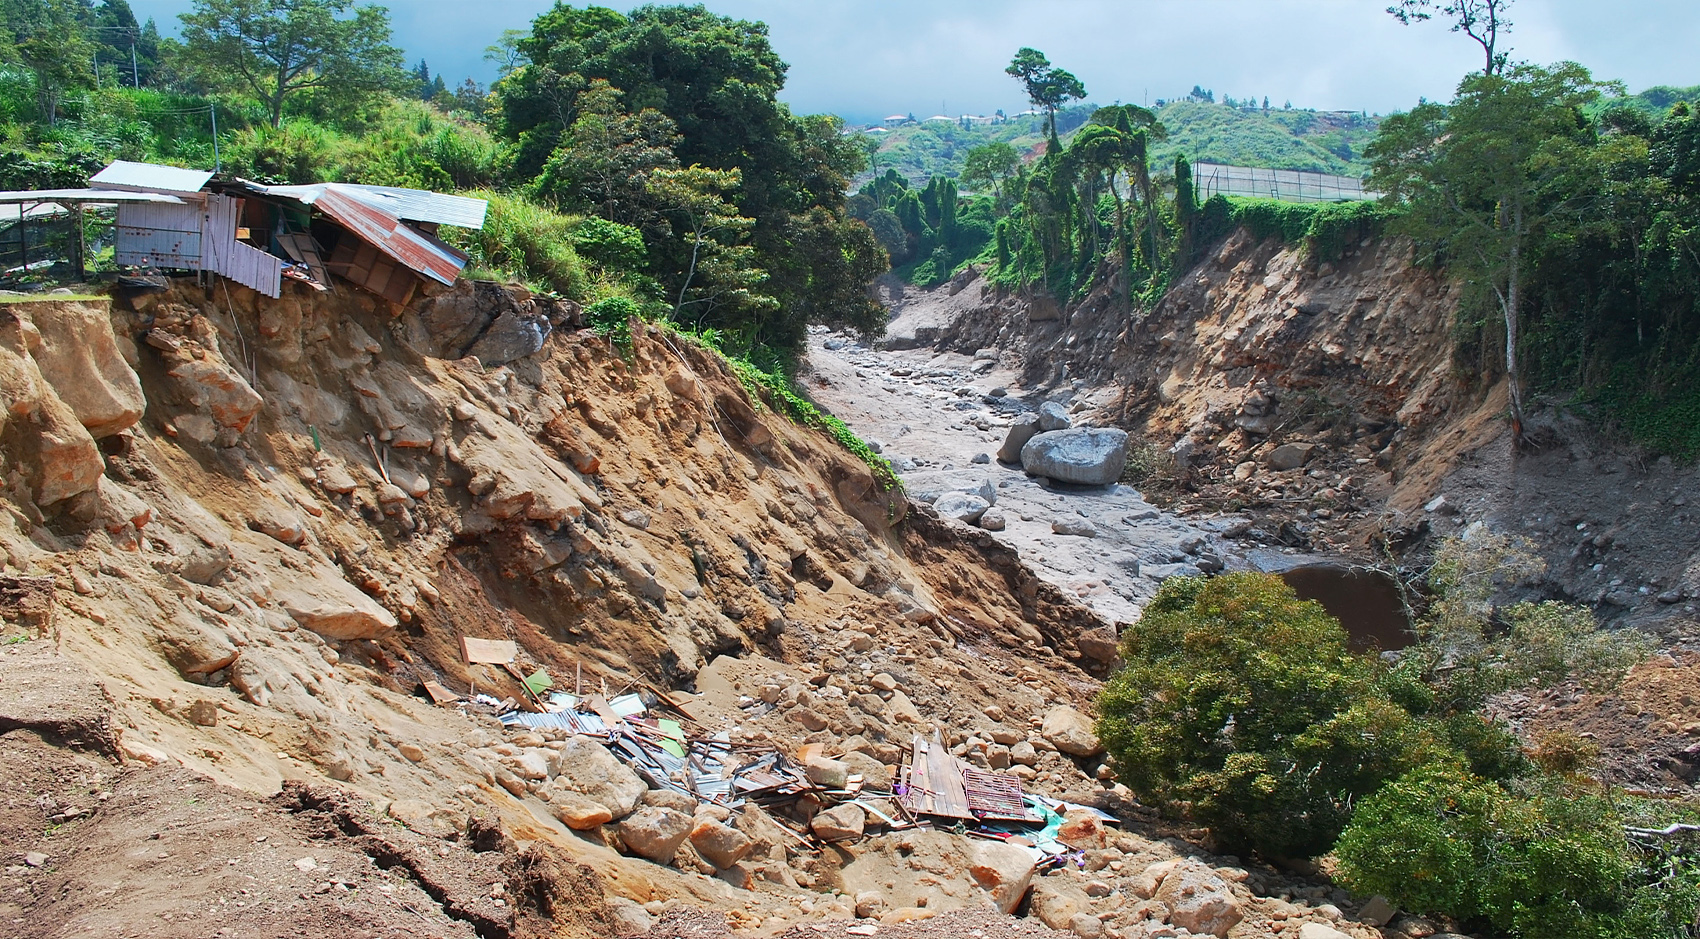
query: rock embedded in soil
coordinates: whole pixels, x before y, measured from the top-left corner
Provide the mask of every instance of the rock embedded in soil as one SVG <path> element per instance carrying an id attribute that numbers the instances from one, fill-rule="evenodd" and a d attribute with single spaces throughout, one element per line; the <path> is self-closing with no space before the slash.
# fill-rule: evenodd
<path id="1" fill-rule="evenodd" d="M 1002 509 L 994 507 L 984 512 L 978 521 L 979 527 L 987 531 L 1004 531 L 1007 526 L 1007 517 Z"/>
<path id="2" fill-rule="evenodd" d="M 633 812 L 648 787 L 631 769 L 611 755 L 600 743 L 590 737 L 575 736 L 554 756 L 552 768 L 557 784 L 586 796 L 607 808 L 615 819 L 623 818 Z"/>
<path id="3" fill-rule="evenodd" d="M 1103 752 L 1103 747 L 1093 731 L 1092 718 L 1067 705 L 1057 705 L 1045 713 L 1041 727 L 1041 736 L 1062 752 L 1073 756 L 1091 757 Z"/>
<path id="4" fill-rule="evenodd" d="M 670 863 L 692 829 L 692 817 L 669 808 L 648 806 L 634 812 L 619 823 L 618 832 L 622 841 L 632 853 L 660 864 Z"/>
<path id="5" fill-rule="evenodd" d="M 1022 446 L 1020 463 L 1029 474 L 1043 476 L 1058 482 L 1086 485 L 1110 485 L 1117 481 L 1126 463 L 1129 440 L 1127 433 L 1117 428 L 1077 428 L 1039 433 Z"/>

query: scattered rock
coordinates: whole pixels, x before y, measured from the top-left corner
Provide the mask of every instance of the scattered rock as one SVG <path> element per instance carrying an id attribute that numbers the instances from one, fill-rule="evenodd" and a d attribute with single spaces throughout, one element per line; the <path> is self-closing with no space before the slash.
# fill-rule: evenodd
<path id="1" fill-rule="evenodd" d="M 1049 432 L 1070 429 L 1072 422 L 1065 407 L 1058 402 L 1046 402 L 1040 406 L 1037 417 L 1040 432 Z"/>
<path id="2" fill-rule="evenodd" d="M 669 808 L 648 806 L 637 810 L 619 823 L 618 832 L 622 841 L 631 852 L 659 864 L 668 864 L 692 830 L 692 817 Z"/>
<path id="3" fill-rule="evenodd" d="M 954 519 L 972 525 L 979 520 L 990 507 L 989 503 L 977 495 L 961 492 L 949 492 L 940 496 L 933 506 L 942 517 Z"/>
<path id="4" fill-rule="evenodd" d="M 827 842 L 858 839 L 862 836 L 866 819 L 865 811 L 858 805 L 846 803 L 819 813 L 813 819 L 811 827 L 816 836 Z"/>
<path id="5" fill-rule="evenodd" d="M 1280 446 L 1271 451 L 1265 458 L 1265 465 L 1274 470 L 1280 471 L 1300 468 L 1310 461 L 1317 447 L 1312 443 L 1292 443 Z"/>
<path id="6" fill-rule="evenodd" d="M 629 767 L 619 761 L 592 737 L 574 736 L 555 755 L 551 768 L 557 784 L 582 794 L 606 807 L 615 819 L 623 818 L 633 812 L 648 787 Z"/>
<path id="7" fill-rule="evenodd" d="M 990 455 L 982 452 L 975 455 L 970 459 L 970 464 L 989 464 L 991 460 Z"/>
<path id="8" fill-rule="evenodd" d="M 998 842 L 984 842 L 973 845 L 969 872 L 977 884 L 989 894 L 991 899 L 1001 912 L 1009 915 L 1019 906 L 1032 882 L 1036 866 L 1033 857 L 1026 851 L 1014 845 Z"/>
<path id="9" fill-rule="evenodd" d="M 1022 447 L 1020 461 L 1026 472 L 1061 482 L 1085 485 L 1110 485 L 1117 481 L 1126 463 L 1128 444 L 1128 433 L 1116 428 L 1077 428 L 1044 432 L 1033 437 Z"/>
<path id="10" fill-rule="evenodd" d="M 1380 895 L 1374 895 L 1364 903 L 1357 916 L 1358 921 L 1370 925 L 1379 927 L 1384 926 L 1393 919 L 1397 912 L 1397 908 L 1386 898 Z"/>
<path id="11" fill-rule="evenodd" d="M 579 831 L 592 830 L 613 820 L 613 815 L 608 807 L 585 795 L 568 790 L 557 789 L 551 799 L 551 810 L 558 819 L 569 828 Z"/>
<path id="12" fill-rule="evenodd" d="M 1208 865 L 1188 859 L 1180 862 L 1162 878 L 1153 898 L 1169 908 L 1169 923 L 1200 935 L 1227 936 L 1230 929 L 1244 918 L 1243 908 L 1228 886 Z"/>
<path id="13" fill-rule="evenodd" d="M 1022 455 L 1022 450 L 1028 441 L 1040 432 L 1039 417 L 1034 414 L 1024 414 L 1017 418 L 1011 425 L 996 455 L 998 460 L 1007 464 L 1020 464 Z"/>
<path id="14" fill-rule="evenodd" d="M 1340 930 L 1324 924 L 1313 922 L 1307 922 L 1300 925 L 1298 933 L 1299 939 L 1355 939 L 1351 935 Z"/>
<path id="15" fill-rule="evenodd" d="M 1103 752 L 1103 747 L 1094 733 L 1092 718 L 1067 705 L 1058 705 L 1046 712 L 1042 720 L 1041 735 L 1061 752 L 1074 756 L 1089 757 Z"/>
<path id="16" fill-rule="evenodd" d="M 1042 883 L 1033 888 L 1032 895 L 1029 901 L 1029 915 L 1038 919 L 1053 930 L 1069 930 L 1071 918 L 1081 911 L 1084 902 L 1070 891 L 1062 890 L 1049 883 Z"/>
<path id="17" fill-rule="evenodd" d="M 983 513 L 978 521 L 979 527 L 987 531 L 1004 531 L 1007 526 L 1007 518 L 1003 510 L 997 507 L 993 507 L 988 509 Z"/>
<path id="18" fill-rule="evenodd" d="M 1096 526 L 1088 520 L 1077 516 L 1072 516 L 1059 519 L 1053 521 L 1051 527 L 1053 533 L 1072 536 L 1087 537 L 1095 537 L 1097 533 Z"/>
<path id="19" fill-rule="evenodd" d="M 49 859 L 49 855 L 41 852 L 33 852 L 26 852 L 23 857 L 24 863 L 30 867 L 41 867 L 45 865 Z"/>
<path id="20" fill-rule="evenodd" d="M 720 869 L 730 868 L 750 854 L 754 846 L 754 840 L 741 831 L 713 819 L 703 818 L 697 820 L 690 829 L 689 836 L 691 842 L 704 859 Z"/>

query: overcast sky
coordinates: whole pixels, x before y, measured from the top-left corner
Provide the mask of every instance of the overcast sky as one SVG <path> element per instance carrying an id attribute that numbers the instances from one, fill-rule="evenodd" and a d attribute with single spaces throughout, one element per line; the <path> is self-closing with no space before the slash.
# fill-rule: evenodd
<path id="1" fill-rule="evenodd" d="M 1017 83 L 1002 72 L 1017 48 L 1030 45 L 1082 78 L 1094 103 L 1137 102 L 1183 95 L 1195 84 L 1238 98 L 1268 96 L 1273 104 L 1382 113 L 1410 107 L 1420 97 L 1447 100 L 1461 75 L 1483 64 L 1479 46 L 1437 22 L 1404 28 L 1384 12 L 1388 0 L 817 0 L 707 0 L 714 12 L 769 23 L 773 45 L 790 67 L 784 99 L 800 112 L 835 112 L 853 121 L 871 121 L 888 114 L 980 113 L 1027 108 Z M 1512 8 L 1511 56 L 1544 64 L 1569 58 L 1585 65 L 1598 77 L 1623 80 L 1633 91 L 1657 84 L 1700 84 L 1700 17 L 1694 0 L 1523 0 Z M 552 4 L 546 0 L 395 0 L 389 3 L 397 41 L 413 63 L 422 57 L 453 86 L 468 75 L 486 83 L 495 76 L 482 51 L 507 28 L 523 29 Z M 154 17 L 163 31 L 173 34 L 188 0 L 130 0 L 138 18 Z"/>

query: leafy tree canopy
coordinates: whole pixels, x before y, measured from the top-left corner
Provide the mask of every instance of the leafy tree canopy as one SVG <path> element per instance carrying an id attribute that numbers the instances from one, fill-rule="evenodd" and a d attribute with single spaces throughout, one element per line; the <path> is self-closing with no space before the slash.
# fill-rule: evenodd
<path id="1" fill-rule="evenodd" d="M 182 15 L 183 65 L 210 88 L 245 94 L 266 106 L 273 128 L 280 124 L 286 99 L 308 89 L 337 100 L 355 103 L 382 91 L 405 87 L 408 79 L 400 50 L 392 45 L 388 9 L 373 5 L 354 7 L 351 0 L 195 0 L 194 10 Z"/>

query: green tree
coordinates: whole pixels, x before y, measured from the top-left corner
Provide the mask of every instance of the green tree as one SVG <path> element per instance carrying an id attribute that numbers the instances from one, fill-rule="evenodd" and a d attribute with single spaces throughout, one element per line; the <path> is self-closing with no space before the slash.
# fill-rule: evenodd
<path id="1" fill-rule="evenodd" d="M 285 102 L 293 95 L 309 89 L 351 103 L 407 84 L 400 51 L 392 45 L 388 10 L 374 5 L 353 6 L 352 0 L 195 0 L 193 11 L 182 15 L 182 63 L 212 88 L 246 94 L 265 107 L 273 128 L 281 123 Z"/>
<path id="2" fill-rule="evenodd" d="M 1055 147 L 1057 139 L 1056 110 L 1069 100 L 1082 99 L 1087 94 L 1084 85 L 1072 74 L 1051 64 L 1044 54 L 1035 49 L 1023 47 L 1016 53 L 1005 73 L 1020 81 L 1033 104 L 1046 110 L 1049 136 Z"/>
<path id="3" fill-rule="evenodd" d="M 693 322 L 699 329 L 707 322 L 726 323 L 736 315 L 761 311 L 775 305 L 775 301 L 755 291 L 768 276 L 753 263 L 753 248 L 741 242 L 755 222 L 741 215 L 725 197 L 736 190 L 740 181 L 738 170 L 712 170 L 696 165 L 685 169 L 667 168 L 655 170 L 648 184 L 656 201 L 665 206 L 664 214 L 672 219 L 689 252 L 678 282 L 673 311 L 675 320 Z"/>
<path id="4" fill-rule="evenodd" d="M 1367 153 L 1373 167 L 1366 186 L 1407 207 L 1398 224 L 1419 242 L 1441 250 L 1467 279 L 1487 285 L 1503 319 L 1504 359 L 1514 437 L 1523 442 L 1523 385 L 1519 359 L 1519 335 L 1532 242 L 1539 232 L 1562 223 L 1579 206 L 1573 174 L 1588 162 L 1580 152 L 1590 143 L 1590 131 L 1581 114 L 1606 88 L 1575 63 L 1563 63 L 1550 69 L 1521 64 L 1500 72 L 1467 76 L 1451 105 L 1425 103 L 1407 113 L 1388 117 Z"/>
<path id="5" fill-rule="evenodd" d="M 885 257 L 867 226 L 844 224 L 848 181 L 867 164 L 858 142 L 845 137 L 837 118 L 795 116 L 777 98 L 787 68 L 769 46 L 766 25 L 719 16 L 702 7 L 640 6 L 628 15 L 602 7 L 576 8 L 559 4 L 535 20 L 530 35 L 515 43 L 523 63 L 498 82 L 499 132 L 515 142 L 515 171 L 523 178 L 539 173 L 577 121 L 578 92 L 597 78 L 624 92 L 626 109 L 636 114 L 652 108 L 672 121 L 679 135 L 674 148 L 679 165 L 739 173 L 739 186 L 730 194 L 739 216 L 753 220 L 747 243 L 755 250 L 745 256 L 766 278 L 761 289 L 777 302 L 749 307 L 755 319 L 737 327 L 762 342 L 798 345 L 804 334 L 800 319 L 822 309 L 819 296 L 843 296 L 834 288 L 867 257 L 865 246 Z M 846 311 L 833 304 L 827 315 L 847 314 L 860 326 L 877 330 L 884 322 L 861 303 Z M 837 249 L 814 252 L 810 266 L 797 265 L 799 239 L 814 247 L 823 238 L 843 238 Z M 688 266 L 688 253 L 664 258 L 669 267 L 654 274 L 675 285 Z M 816 224 L 818 208 L 836 219 L 829 224 Z M 732 307 L 720 306 L 713 315 L 732 314 Z M 731 327 L 710 317 L 703 325 Z"/>
<path id="6" fill-rule="evenodd" d="M 1107 682 L 1100 694 L 1098 734 L 1117 764 L 1119 777 L 1143 799 L 1172 807 L 1181 805 L 1227 842 L 1273 855 L 1308 856 L 1327 850 L 1350 818 L 1352 803 L 1423 760 L 1428 741 L 1413 718 L 1389 697 L 1375 663 L 1348 651 L 1343 629 L 1315 602 L 1299 600 L 1282 580 L 1270 575 L 1243 573 L 1210 578 L 1174 578 L 1165 582 L 1139 622 L 1124 633 L 1121 653 L 1127 665 Z"/>
<path id="7" fill-rule="evenodd" d="M 4 32 L 0 34 L 0 60 L 19 65 L 32 74 L 40 119 L 50 127 L 57 123 L 60 105 L 67 91 L 89 86 L 92 76 L 92 59 L 95 47 L 81 27 L 89 13 L 86 0 L 0 0 L 0 13 L 3 17 Z"/>
<path id="8" fill-rule="evenodd" d="M 993 141 L 973 147 L 967 152 L 960 178 L 962 184 L 972 190 L 990 187 L 1000 207 L 1004 204 L 1003 181 L 1015 172 L 1020 162 L 1019 154 L 1011 144 L 1001 141 Z"/>
<path id="9" fill-rule="evenodd" d="M 673 148 L 680 138 L 672 121 L 660 111 L 648 107 L 633 115 L 624 109 L 622 92 L 598 78 L 577 96 L 573 110 L 578 114 L 533 185 L 536 192 L 569 210 L 595 213 L 609 220 L 651 231 L 662 216 L 658 201 L 649 190 L 649 181 L 655 170 L 678 168 Z"/>
<path id="10" fill-rule="evenodd" d="M 1512 4 L 1511 0 L 1400 0 L 1395 6 L 1387 8 L 1387 12 L 1406 25 L 1430 20 L 1435 9 L 1451 21 L 1451 31 L 1464 33 L 1481 46 L 1485 56 L 1484 74 L 1490 76 L 1500 73 L 1506 66 L 1509 52 L 1498 48 L 1499 34 L 1510 30 L 1512 24 L 1505 16 Z"/>

